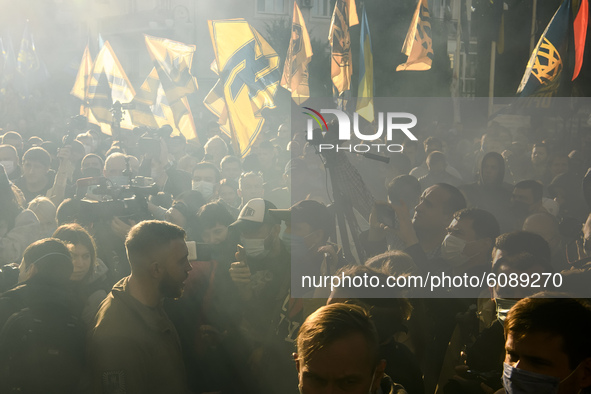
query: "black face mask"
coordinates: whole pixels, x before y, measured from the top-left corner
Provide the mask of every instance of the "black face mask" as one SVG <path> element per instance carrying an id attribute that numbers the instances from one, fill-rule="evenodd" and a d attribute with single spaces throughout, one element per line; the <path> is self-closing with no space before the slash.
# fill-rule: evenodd
<path id="1" fill-rule="evenodd" d="M 84 177 L 100 177 L 101 175 L 101 170 L 97 168 L 87 168 L 82 170 L 82 173 Z"/>

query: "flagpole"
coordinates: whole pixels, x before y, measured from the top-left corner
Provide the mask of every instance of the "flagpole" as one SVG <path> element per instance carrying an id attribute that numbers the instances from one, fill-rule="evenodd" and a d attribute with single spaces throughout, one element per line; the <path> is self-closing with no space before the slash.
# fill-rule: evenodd
<path id="1" fill-rule="evenodd" d="M 458 99 L 460 95 L 460 81 L 459 72 L 460 68 L 461 46 L 461 0 L 455 0 L 455 9 L 457 10 L 456 47 L 454 58 L 454 66 L 452 84 L 452 100 L 454 112 L 454 124 L 460 124 L 461 122 L 460 111 Z"/>
<path id="2" fill-rule="evenodd" d="M 489 86 L 489 92 L 488 113 L 489 118 L 493 114 L 494 96 L 494 84 L 495 76 L 496 54 L 496 41 L 491 41 L 491 58 L 490 63 Z"/>
<path id="3" fill-rule="evenodd" d="M 535 34 L 537 6 L 537 0 L 533 0 L 532 21 L 531 31 L 530 42 L 530 53 L 532 53 L 534 49 L 535 43 Z"/>

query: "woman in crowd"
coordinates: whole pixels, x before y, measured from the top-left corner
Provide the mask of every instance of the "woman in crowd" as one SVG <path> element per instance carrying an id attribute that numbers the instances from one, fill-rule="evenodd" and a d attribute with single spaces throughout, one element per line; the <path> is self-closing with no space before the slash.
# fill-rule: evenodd
<path id="1" fill-rule="evenodd" d="M 108 270 L 105 264 L 101 260 L 97 258 L 95 241 L 85 229 L 78 224 L 73 223 L 60 226 L 53 235 L 53 237 L 62 240 L 67 246 L 71 254 L 74 267 L 70 280 L 76 283 L 80 297 L 80 302 L 84 304 L 82 311 L 82 318 L 85 323 L 90 326 L 101 303 L 106 297 L 110 287 L 106 279 L 106 275 Z"/>

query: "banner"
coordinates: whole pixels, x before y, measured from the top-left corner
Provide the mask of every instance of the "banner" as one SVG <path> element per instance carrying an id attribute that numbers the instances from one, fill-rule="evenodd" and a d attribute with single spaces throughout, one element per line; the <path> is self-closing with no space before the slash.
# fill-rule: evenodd
<path id="1" fill-rule="evenodd" d="M 158 122 L 155 120 L 154 109 L 158 96 L 158 90 L 161 89 L 161 84 L 155 67 L 152 70 L 138 90 L 133 100 L 133 107 L 129 112 L 133 125 L 139 127 L 143 126 L 151 128 L 156 128 L 160 127 Z M 174 120 L 171 116 L 171 124 L 174 124 Z"/>
<path id="2" fill-rule="evenodd" d="M 108 41 L 106 41 L 95 61 L 89 83 L 88 94 L 87 99 L 90 105 L 90 108 L 95 118 L 100 123 L 102 131 L 108 134 L 111 132 L 109 125 L 111 125 L 112 119 L 111 109 L 114 103 L 118 101 L 122 104 L 126 104 L 131 102 L 135 96 L 135 92 Z M 131 129 L 133 128 L 129 114 L 125 110 L 121 125 L 122 128 Z"/>
<path id="3" fill-rule="evenodd" d="M 172 40 L 145 35 L 145 42 L 152 59 L 166 99 L 166 108 L 162 108 L 162 111 L 168 111 L 168 107 L 173 115 L 171 120 L 167 115 L 163 124 L 173 125 L 188 139 L 196 138 L 197 134 L 186 96 L 197 91 L 198 87 L 196 79 L 191 75 L 192 59 L 196 49 L 194 45 L 188 45 Z"/>
<path id="4" fill-rule="evenodd" d="M 294 6 L 290 45 L 286 56 L 283 73 L 281 81 L 281 86 L 291 92 L 293 100 L 297 103 L 300 104 L 310 97 L 308 81 L 308 65 L 313 54 L 310 39 L 300 9 L 295 1 Z"/>
<path id="5" fill-rule="evenodd" d="M 29 24 L 27 20 L 21 41 L 16 66 L 16 71 L 17 71 L 15 83 L 17 89 L 20 93 L 22 97 L 28 97 L 32 88 L 50 77 L 44 64 L 39 59 L 37 55 L 32 35 L 29 29 Z"/>
<path id="6" fill-rule="evenodd" d="M 3 55 L 3 65 L 1 83 L 1 90 L 3 94 L 6 92 L 6 88 L 12 85 L 14 81 L 16 73 L 17 65 L 17 60 L 16 55 L 14 51 L 11 37 L 8 35 L 3 43 L 2 53 Z"/>
<path id="7" fill-rule="evenodd" d="M 89 83 L 89 79 L 93 68 L 93 64 L 88 45 L 85 48 L 82 58 L 75 81 L 74 85 L 71 90 L 70 94 L 80 99 L 81 100 L 85 100 L 87 95 Z"/>
<path id="8" fill-rule="evenodd" d="M 370 33 L 365 6 L 363 6 L 362 12 L 360 54 L 360 71 L 358 93 L 357 112 L 369 122 L 374 122 L 374 110 L 373 101 L 374 91 L 373 68 L 373 58 Z"/>
<path id="9" fill-rule="evenodd" d="M 333 97 L 340 97 L 345 92 L 350 90 L 351 78 L 353 71 L 351 52 L 349 27 L 359 24 L 355 3 L 355 0 L 337 0 L 331 21 L 328 38 L 331 50 L 331 76 L 333 83 Z"/>
<path id="10" fill-rule="evenodd" d="M 529 60 L 521 82 L 516 93 L 523 97 L 555 97 L 559 95 L 564 85 L 563 76 L 568 73 L 565 68 L 568 57 L 569 45 L 569 29 L 571 22 L 571 0 L 564 0 L 560 7 L 556 12 L 540 38 Z M 569 74 L 568 79 L 572 77 Z"/>
<path id="11" fill-rule="evenodd" d="M 589 15 L 588 0 L 582 0 L 579 9 L 577 16 L 574 22 L 574 34 L 575 56 L 575 66 L 572 79 L 573 81 L 577 78 L 582 67 L 585 47 Z"/>
<path id="12" fill-rule="evenodd" d="M 265 121 L 260 113 L 266 108 L 275 108 L 274 98 L 278 88 L 280 76 L 279 69 L 279 57 L 275 51 L 259 33 L 243 19 L 208 21 L 214 49 L 217 68 L 220 78 L 219 82 L 205 99 L 204 103 L 216 103 L 215 94 L 224 99 L 231 127 L 231 132 L 234 146 L 243 158 L 247 155 L 260 132 Z"/>
<path id="13" fill-rule="evenodd" d="M 431 69 L 433 57 L 433 52 L 430 17 L 427 0 L 420 0 L 418 3 L 402 49 L 402 52 L 408 57 L 406 62 L 397 66 L 396 71 L 412 70 L 413 71 L 422 71 Z"/>

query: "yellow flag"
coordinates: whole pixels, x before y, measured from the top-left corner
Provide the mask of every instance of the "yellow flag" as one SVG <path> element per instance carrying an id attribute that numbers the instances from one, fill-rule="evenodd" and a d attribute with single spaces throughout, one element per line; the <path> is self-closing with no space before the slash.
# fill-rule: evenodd
<path id="1" fill-rule="evenodd" d="M 335 96 L 339 96 L 344 92 L 350 90 L 352 72 L 353 72 L 351 53 L 351 46 L 349 28 L 359 23 L 355 4 L 355 0 L 337 0 L 331 21 L 328 38 L 331 49 L 331 76 L 334 87 L 333 91 Z"/>
<path id="2" fill-rule="evenodd" d="M 281 86 L 292 93 L 292 97 L 299 105 L 310 97 L 308 81 L 308 65 L 313 54 L 310 39 L 300 9 L 295 1 L 294 6 L 292 27 L 290 45 L 286 57 L 281 82 Z"/>
<path id="3" fill-rule="evenodd" d="M 85 101 L 88 91 L 89 79 L 93 68 L 93 64 L 88 45 L 87 45 L 84 51 L 82 58 L 75 81 L 74 85 L 71 90 L 70 94 L 80 99 L 81 100 Z"/>
<path id="4" fill-rule="evenodd" d="M 108 41 L 106 41 L 95 61 L 92 73 L 90 77 L 88 93 L 87 97 L 94 116 L 98 122 L 106 125 L 110 125 L 112 121 L 111 109 L 114 103 L 118 101 L 123 104 L 130 103 L 135 96 L 135 92 Z M 128 111 L 124 111 L 120 127 L 132 130 L 133 126 Z"/>
<path id="5" fill-rule="evenodd" d="M 212 113 L 218 117 L 218 123 L 221 131 L 225 133 L 228 137 L 232 138 L 231 128 L 226 103 L 224 99 L 223 83 L 219 78 L 216 83 L 204 100 L 204 104 Z M 216 61 L 214 59 L 210 67 L 215 74 L 219 76 L 219 73 Z"/>
<path id="6" fill-rule="evenodd" d="M 156 122 L 175 126 L 189 140 L 197 137 L 192 115 L 186 96 L 197 91 L 197 81 L 191 74 L 192 60 L 196 47 L 172 40 L 145 35 L 145 42 L 151 57 L 153 60 L 162 91 L 159 101 L 160 108 L 155 108 L 165 117 L 156 117 Z"/>
<path id="7" fill-rule="evenodd" d="M 158 90 L 161 85 L 156 69 L 154 67 L 139 89 L 133 101 L 134 105 L 130 112 L 131 119 L 134 126 L 143 126 L 153 128 L 160 127 L 155 118 L 153 110 L 158 94 Z M 174 123 L 172 118 L 170 122 Z"/>
<path id="8" fill-rule="evenodd" d="M 229 20 L 208 21 L 215 54 L 216 63 L 222 85 L 218 87 L 225 101 L 232 132 L 233 144 L 239 149 L 241 156 L 247 155 L 260 132 L 265 121 L 261 114 L 262 110 L 266 108 L 275 108 L 274 98 L 279 85 L 279 58 L 276 52 L 258 32 L 243 19 L 233 19 Z"/>
<path id="9" fill-rule="evenodd" d="M 433 50 L 431 34 L 431 28 L 430 17 L 427 0 L 419 0 L 403 46 L 402 51 L 408 58 L 406 63 L 400 64 L 395 71 L 411 70 L 418 71 L 430 70 L 433 58 Z"/>

